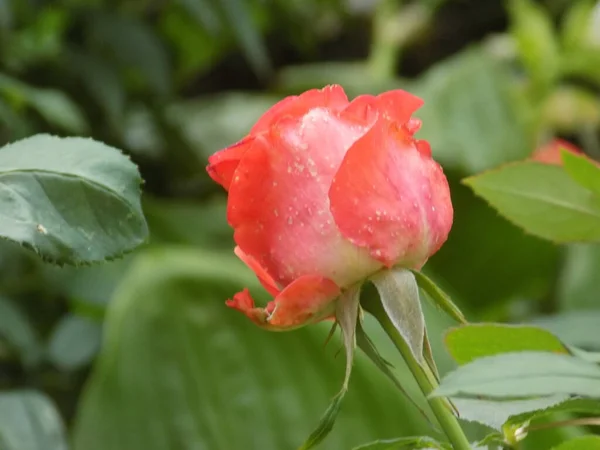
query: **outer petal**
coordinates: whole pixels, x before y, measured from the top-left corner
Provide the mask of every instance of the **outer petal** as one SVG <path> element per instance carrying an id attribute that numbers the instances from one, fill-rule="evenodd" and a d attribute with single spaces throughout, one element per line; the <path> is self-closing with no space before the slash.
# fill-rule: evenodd
<path id="1" fill-rule="evenodd" d="M 302 275 L 320 274 L 343 286 L 359 280 L 382 265 L 368 256 L 368 252 L 353 245 L 341 235 L 334 222 L 329 205 L 328 190 L 347 149 L 366 131 L 364 126 L 340 118 L 329 110 L 317 107 L 301 118 L 282 120 L 267 133 L 257 137 L 251 152 L 246 153 L 237 170 L 230 188 L 228 207 L 228 220 L 235 229 L 235 239 L 240 248 L 258 262 L 283 287 Z"/>
<path id="2" fill-rule="evenodd" d="M 330 85 L 320 89 L 315 89 L 307 91 L 298 96 L 291 96 L 284 99 L 277 103 L 266 112 L 251 129 L 250 134 L 257 134 L 265 131 L 279 120 L 288 117 L 299 117 L 307 113 L 310 109 L 322 107 L 337 111 L 348 105 L 348 99 L 342 87 L 338 85 Z"/>
<path id="3" fill-rule="evenodd" d="M 223 186 L 228 191 L 232 179 L 241 159 L 253 144 L 254 138 L 250 136 L 248 136 L 235 144 L 220 151 L 214 154 L 209 157 L 209 163 L 207 170 L 212 179 Z"/>
<path id="4" fill-rule="evenodd" d="M 335 310 L 335 300 L 340 294 L 340 289 L 333 281 L 318 275 L 307 275 L 297 279 L 287 287 L 271 302 L 264 309 L 255 307 L 254 302 L 247 289 L 236 294 L 233 299 L 226 302 L 227 306 L 238 310 L 246 315 L 257 324 L 268 329 L 282 331 L 296 328 L 325 319 L 333 314 Z"/>
<path id="5" fill-rule="evenodd" d="M 408 92 L 401 90 L 391 90 L 383 93 L 377 96 L 377 106 L 379 111 L 384 117 L 393 122 L 395 122 L 399 125 L 408 122 L 414 112 L 424 104 L 424 101 L 418 97 Z"/>
<path id="6" fill-rule="evenodd" d="M 342 234 L 355 244 L 367 248 L 373 257 L 378 259 L 388 266 L 398 264 L 408 267 L 420 267 L 445 241 L 451 227 L 453 213 L 448 184 L 440 166 L 416 147 L 416 143 L 406 131 L 380 118 L 367 134 L 350 148 L 332 184 L 329 194 L 333 216 Z"/>
<path id="7" fill-rule="evenodd" d="M 243 252 L 239 246 L 235 246 L 234 253 L 254 272 L 264 288 L 273 296 L 277 296 L 280 290 L 277 286 L 277 284 L 271 275 L 267 272 L 265 268 L 260 265 L 256 260 Z"/>
<path id="8" fill-rule="evenodd" d="M 406 124 L 407 131 L 413 134 L 421 127 L 421 121 L 417 119 L 411 119 L 412 114 L 425 103 L 423 100 L 403 90 L 393 90 L 381 94 L 377 96 L 367 95 L 362 95 L 355 98 L 344 110 L 343 115 L 363 121 L 363 123 L 372 123 L 377 116 L 382 117 L 399 125 Z"/>

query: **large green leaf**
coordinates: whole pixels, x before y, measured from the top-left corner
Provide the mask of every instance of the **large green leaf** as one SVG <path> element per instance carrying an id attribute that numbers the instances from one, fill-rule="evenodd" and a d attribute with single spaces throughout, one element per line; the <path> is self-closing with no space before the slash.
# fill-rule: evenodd
<path id="1" fill-rule="evenodd" d="M 0 172 L 2 196 L 0 196 L 0 236 L 33 249 L 45 259 L 59 263 L 82 264 L 118 257 L 136 247 L 145 240 L 148 232 L 140 204 L 140 187 L 141 179 L 135 165 L 118 150 L 90 139 L 78 138 L 61 138 L 44 135 L 37 135 L 0 148 Z"/>
<path id="2" fill-rule="evenodd" d="M 83 397 L 75 425 L 74 442 L 76 450 L 162 450 L 207 448 L 213 450 L 226 450 L 251 447 L 266 450 L 296 449 L 316 424 L 321 413 L 343 379 L 344 361 L 333 357 L 334 349 L 324 349 L 323 344 L 329 327 L 317 325 L 288 333 L 268 333 L 255 327 L 248 319 L 224 306 L 223 301 L 237 290 L 249 285 L 253 293 L 261 292 L 253 275 L 232 257 L 191 249 L 158 249 L 139 255 L 109 306 L 105 324 L 105 339 L 99 359 Z M 358 353 L 344 406 L 324 448 L 344 450 L 373 439 L 397 436 L 399 432 L 416 435 L 426 432 L 426 423 L 421 417 L 405 413 L 412 409 L 368 362 Z"/>
<path id="3" fill-rule="evenodd" d="M 550 331 L 560 338 L 566 343 L 575 346 L 587 348 L 600 349 L 600 334 L 595 332 L 600 322 L 600 309 L 588 309 L 590 310 L 567 311 L 559 313 L 555 315 L 543 317 L 534 320 L 535 324 Z"/>
<path id="4" fill-rule="evenodd" d="M 562 150 L 561 155 L 562 161 L 566 171 L 577 183 L 593 192 L 597 195 L 600 195 L 600 168 L 597 162 L 584 155 L 578 155 L 566 150 Z"/>
<path id="5" fill-rule="evenodd" d="M 557 298 L 561 310 L 587 309 L 598 308 L 599 293 L 598 289 L 600 285 L 598 278 L 600 271 L 600 244 L 571 244 L 565 250 L 563 267 L 557 285 Z M 596 339 L 588 333 L 586 328 L 568 330 L 576 333 L 580 331 L 589 335 L 584 339 L 599 342 L 600 338 Z M 580 345 L 575 342 L 568 340 L 572 345 Z"/>
<path id="6" fill-rule="evenodd" d="M 522 162 L 512 164 L 468 178 L 464 182 L 508 219 L 532 234 L 557 242 L 586 241 L 600 241 L 600 199 L 571 179 L 561 167 L 533 162 Z"/>
<path id="7" fill-rule="evenodd" d="M 481 358 L 462 366 L 445 376 L 440 385 L 435 391 L 435 395 L 463 397 L 471 398 L 475 396 L 481 396 L 489 398 L 522 398 L 540 396 L 549 396 L 557 394 L 569 394 L 600 398 L 600 367 L 575 357 L 547 352 L 527 352 L 507 353 Z"/>
<path id="8" fill-rule="evenodd" d="M 30 368 L 34 366 L 40 362 L 42 355 L 42 348 L 35 330 L 25 314 L 18 308 L 10 298 L 0 296 L 0 339 L 5 339 L 14 349 L 18 351 L 20 357 L 23 362 L 25 367 Z"/>
<path id="9" fill-rule="evenodd" d="M 567 349 L 558 338 L 548 331 L 534 326 L 498 324 L 488 323 L 466 325 L 452 329 L 446 334 L 445 341 L 448 350 L 457 363 L 462 365 L 481 357 L 504 353 L 522 351 L 544 351 L 568 354 Z"/>
<path id="10" fill-rule="evenodd" d="M 573 439 L 556 446 L 551 450 L 600 450 L 600 437 L 598 436 L 588 435 L 590 436 L 584 436 Z"/>
<path id="11" fill-rule="evenodd" d="M 64 426 L 58 412 L 50 400 L 43 394 L 33 391 L 17 391 L 0 393 L 0 449 L 5 450 L 67 450 L 67 443 Z"/>
<path id="12" fill-rule="evenodd" d="M 56 326 L 53 331 L 48 344 L 48 356 L 50 361 L 57 367 L 64 370 L 74 370 L 82 367 L 91 362 L 100 348 L 101 336 L 101 324 L 93 320 L 75 315 L 70 314 L 65 316 Z"/>
<path id="13" fill-rule="evenodd" d="M 524 158 L 533 149 L 533 141 L 525 126 L 523 108 L 521 101 L 513 90 L 510 79 L 510 66 L 495 59 L 482 48 L 472 48 L 436 65 L 425 74 L 411 89 L 425 101 L 425 105 L 415 115 L 424 121 L 422 129 L 418 134 L 419 138 L 427 139 L 431 144 L 434 157 L 446 167 L 457 168 L 470 173 L 475 173 L 506 162 Z"/>

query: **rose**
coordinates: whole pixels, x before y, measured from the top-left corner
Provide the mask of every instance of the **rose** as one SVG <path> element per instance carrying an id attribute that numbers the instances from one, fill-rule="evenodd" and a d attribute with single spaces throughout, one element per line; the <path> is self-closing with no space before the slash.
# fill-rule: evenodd
<path id="1" fill-rule="evenodd" d="M 209 157 L 208 174 L 228 191 L 227 217 L 235 231 L 236 255 L 253 270 L 267 291 L 275 297 L 265 308 L 256 308 L 247 288 L 226 303 L 244 313 L 259 325 L 276 330 L 290 329 L 331 317 L 335 310 L 335 300 L 343 289 L 361 282 L 381 269 L 393 267 L 420 268 L 444 243 L 451 228 L 453 213 L 448 184 L 441 168 L 432 158 L 429 143 L 412 137 L 422 123 L 410 115 L 423 104 L 422 100 L 405 91 L 395 90 L 377 96 L 363 95 L 349 102 L 341 86 L 330 86 L 284 99 L 268 110 L 241 141 Z"/>

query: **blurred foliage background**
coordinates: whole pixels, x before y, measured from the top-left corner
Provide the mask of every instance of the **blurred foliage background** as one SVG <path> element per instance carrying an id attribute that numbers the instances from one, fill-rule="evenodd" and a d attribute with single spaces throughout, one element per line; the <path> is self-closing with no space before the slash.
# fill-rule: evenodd
<path id="1" fill-rule="evenodd" d="M 233 242 L 225 217 L 225 194 L 204 172 L 207 156 L 242 137 L 261 113 L 283 96 L 331 83 L 343 84 L 350 96 L 398 88 L 414 91 L 427 102 L 418 115 L 425 122 L 419 136 L 430 141 L 451 182 L 456 218 L 448 244 L 426 265 L 427 272 L 450 293 L 472 321 L 540 322 L 568 343 L 600 350 L 598 281 L 600 248 L 590 245 L 559 246 L 530 236 L 506 221 L 459 183 L 462 177 L 526 156 L 557 135 L 569 139 L 597 159 L 600 155 L 600 7 L 595 1 L 357 0 L 0 0 L 0 144 L 38 133 L 91 136 L 126 151 L 139 166 L 146 182 L 144 204 L 152 235 L 147 247 L 121 260 L 94 267 L 58 268 L 40 262 L 35 256 L 10 243 L 0 244 L 0 449 L 150 450 L 241 449 L 282 450 L 296 448 L 311 430 L 343 379 L 343 357 L 336 358 L 339 342 L 323 346 L 328 327 L 315 326 L 286 334 L 268 334 L 224 306 L 224 300 L 246 285 L 261 298 L 255 278 L 232 254 Z M 378 438 L 437 433 L 369 362 L 359 355 L 349 393 L 334 431 L 321 448 L 345 450 Z M 435 311 L 427 310 L 429 332 L 442 373 L 453 365 L 442 347 L 443 330 L 453 324 Z M 382 334 L 369 322 L 369 330 L 384 356 L 392 360 L 412 397 L 419 399 L 418 391 Z M 522 448 L 547 448 L 563 438 L 584 432 L 578 427 L 531 434 Z M 482 433 L 480 428 L 468 427 L 473 438 Z"/>

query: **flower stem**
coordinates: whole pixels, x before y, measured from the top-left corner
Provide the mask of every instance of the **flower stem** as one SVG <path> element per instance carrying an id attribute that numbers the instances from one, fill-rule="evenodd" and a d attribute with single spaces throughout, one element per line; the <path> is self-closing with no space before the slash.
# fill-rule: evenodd
<path id="1" fill-rule="evenodd" d="M 410 349 L 385 312 L 379 300 L 374 298 L 366 298 L 362 303 L 364 308 L 375 317 L 401 354 L 403 358 L 418 384 L 421 390 L 426 397 L 432 410 L 445 434 L 455 450 L 470 450 L 471 446 L 449 404 L 445 398 L 441 397 L 428 397 L 437 386 L 436 378 L 430 369 L 425 365 L 421 365 L 415 358 Z"/>

